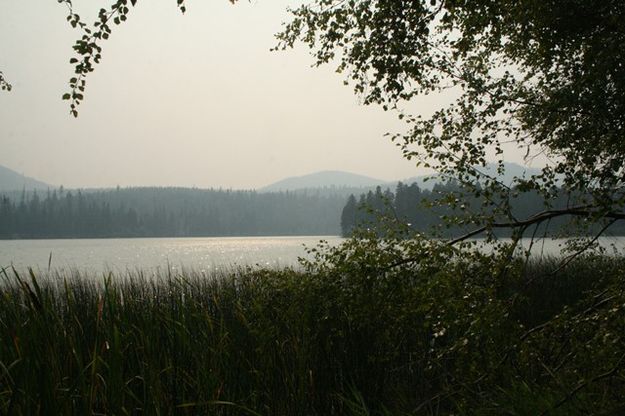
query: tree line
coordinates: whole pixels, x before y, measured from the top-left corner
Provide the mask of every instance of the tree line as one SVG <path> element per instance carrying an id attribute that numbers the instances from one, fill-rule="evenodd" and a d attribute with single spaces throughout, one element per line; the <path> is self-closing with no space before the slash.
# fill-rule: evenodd
<path id="1" fill-rule="evenodd" d="M 373 230 L 379 235 L 402 231 L 425 233 L 435 237 L 456 237 L 474 231 L 478 223 L 471 214 L 475 212 L 484 211 L 484 217 L 489 217 L 494 224 L 499 218 L 495 211 L 504 201 L 498 201 L 496 196 L 490 196 L 491 200 L 485 201 L 489 197 L 481 194 L 477 184 L 477 190 L 461 186 L 457 181 L 450 181 L 436 183 L 431 190 L 420 188 L 417 183 L 407 184 L 399 182 L 394 193 L 388 188 L 383 190 L 380 186 L 358 196 L 350 195 L 341 213 L 341 232 L 344 237 L 351 237 L 356 230 Z M 571 205 L 584 198 L 584 194 L 575 194 L 559 189 L 555 198 L 547 200 L 538 192 L 521 192 L 505 202 L 510 208 L 508 215 L 519 221 L 530 218 L 538 212 L 545 212 L 570 209 Z M 536 230 L 544 235 L 553 236 L 592 235 L 602 230 L 612 235 L 625 235 L 625 221 L 611 221 L 605 230 L 606 221 L 598 222 L 589 215 L 572 218 L 558 216 L 547 222 L 537 223 Z M 503 227 L 493 233 L 499 236 L 509 236 L 512 232 L 511 227 Z M 485 205 L 492 207 L 490 212 L 484 210 Z"/>
<path id="2" fill-rule="evenodd" d="M 5 193 L 0 195 L 0 238 L 87 238 L 132 237 L 282 235 L 337 235 L 340 231 L 339 215 L 345 199 L 341 196 L 325 196 L 312 193 L 258 193 L 253 191 L 205 190 L 182 188 L 128 188 L 96 191 L 66 190 L 61 188 L 44 192 Z"/>

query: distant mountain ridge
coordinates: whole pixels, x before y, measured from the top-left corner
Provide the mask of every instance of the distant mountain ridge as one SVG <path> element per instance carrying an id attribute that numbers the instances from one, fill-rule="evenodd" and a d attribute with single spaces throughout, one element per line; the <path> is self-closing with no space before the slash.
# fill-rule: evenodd
<path id="1" fill-rule="evenodd" d="M 292 191 L 311 192 L 323 190 L 336 194 L 341 193 L 351 193 L 369 189 L 373 189 L 377 186 L 394 189 L 398 182 L 408 184 L 417 183 L 421 189 L 431 189 L 440 180 L 437 174 L 420 175 L 396 181 L 386 181 L 362 175 L 341 171 L 322 171 L 306 175 L 289 177 L 258 189 L 259 192 L 269 192 Z M 505 172 L 499 179 L 506 185 L 510 185 L 515 177 L 521 178 L 540 173 L 540 169 L 527 167 L 514 163 L 504 162 Z M 481 169 L 483 173 L 493 176 L 498 176 L 496 163 L 491 163 Z"/>
<path id="2" fill-rule="evenodd" d="M 54 186 L 18 173 L 10 169 L 0 165 L 0 191 L 16 191 L 24 189 L 27 190 L 43 190 L 53 188 Z"/>
<path id="3" fill-rule="evenodd" d="M 341 171 L 322 171 L 300 176 L 289 177 L 279 181 L 258 189 L 261 192 L 271 192 L 290 191 L 320 188 L 357 188 L 368 187 L 387 184 L 386 181 L 362 175 Z"/>
<path id="4" fill-rule="evenodd" d="M 327 195 L 348 195 L 352 193 L 358 193 L 379 187 L 395 189 L 399 181 L 387 181 L 367 176 L 344 171 L 334 171 L 322 171 L 300 176 L 289 177 L 257 189 L 258 192 L 296 192 L 313 193 Z M 55 188 L 55 186 L 18 173 L 10 169 L 0 165 L 0 191 L 43 190 Z M 539 173 L 540 169 L 527 167 L 514 163 L 504 163 L 506 173 L 499 179 L 506 184 L 510 184 L 514 177 L 527 177 Z M 428 174 L 402 179 L 401 182 L 406 184 L 417 183 L 421 189 L 430 189 L 440 180 L 437 174 Z M 485 173 L 496 176 L 496 165 L 492 163 L 481 169 Z"/>

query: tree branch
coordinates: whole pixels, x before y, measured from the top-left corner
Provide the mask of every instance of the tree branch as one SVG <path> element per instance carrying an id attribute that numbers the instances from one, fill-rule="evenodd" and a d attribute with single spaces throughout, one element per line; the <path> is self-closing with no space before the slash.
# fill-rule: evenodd
<path id="1" fill-rule="evenodd" d="M 601 230 L 597 233 L 593 239 L 589 241 L 579 250 L 572 254 L 562 261 L 562 262 L 556 269 L 551 272 L 551 275 L 554 275 L 565 267 L 574 259 L 585 251 L 595 243 L 598 239 L 609 227 L 615 223 L 619 219 L 613 218 L 612 220 L 603 226 Z"/>
<path id="2" fill-rule="evenodd" d="M 483 226 L 467 233 L 448 242 L 449 245 L 454 245 L 476 235 L 480 234 L 489 229 L 506 228 L 516 228 L 527 227 L 536 224 L 558 217 L 567 215 L 572 216 L 589 216 L 600 213 L 592 210 L 591 206 L 580 206 L 582 207 L 565 208 L 567 209 L 546 210 L 536 214 L 522 221 L 498 222 Z M 614 212 L 610 211 L 601 215 L 601 217 L 613 219 L 613 221 L 625 219 L 625 213 L 621 212 Z"/>
<path id="3" fill-rule="evenodd" d="M 594 206 L 579 206 L 574 208 L 546 210 L 536 214 L 522 221 L 497 222 L 480 227 L 452 240 L 446 243 L 448 246 L 452 246 L 491 229 L 501 229 L 505 228 L 512 229 L 527 229 L 530 225 L 539 224 L 557 217 L 569 215 L 570 216 L 589 216 L 598 214 L 598 211 L 593 211 Z M 618 220 L 625 220 L 625 212 L 615 212 L 612 211 L 601 214 L 601 217 L 612 219 L 609 225 Z M 416 258 L 404 258 L 384 268 L 386 270 L 416 261 Z M 593 242 L 607 229 L 607 225 L 594 237 Z"/>

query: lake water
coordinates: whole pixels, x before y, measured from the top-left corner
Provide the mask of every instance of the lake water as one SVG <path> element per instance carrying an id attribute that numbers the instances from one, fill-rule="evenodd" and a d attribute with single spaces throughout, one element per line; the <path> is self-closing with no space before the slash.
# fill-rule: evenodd
<path id="1" fill-rule="evenodd" d="M 211 270 L 236 266 L 257 265 L 265 267 L 297 266 L 297 258 L 306 256 L 305 247 L 314 247 L 321 240 L 325 240 L 332 244 L 339 244 L 344 239 L 334 236 L 298 236 L 296 237 L 235 237 L 195 238 L 148 238 L 126 239 L 75 239 L 53 240 L 0 240 L 0 268 L 14 265 L 17 269 L 25 270 L 28 266 L 40 271 L 47 271 L 49 259 L 51 268 L 58 271 L 74 270 L 99 273 L 111 271 L 120 272 L 141 270 L 148 271 L 172 269 L 174 271 L 184 268 L 207 272 Z M 534 255 L 554 255 L 558 254 L 565 240 L 549 240 L 539 241 L 531 248 Z M 625 248 L 625 237 L 602 237 L 599 241 L 603 247 L 616 246 L 622 253 Z M 524 248 L 529 246 L 529 238 L 523 241 Z"/>
<path id="2" fill-rule="evenodd" d="M 115 239 L 70 239 L 48 240 L 10 240 L 0 241 L 0 267 L 13 266 L 22 270 L 29 267 L 42 271 L 47 271 L 49 259 L 51 268 L 57 270 L 75 270 L 100 273 L 110 271 L 118 272 L 142 270 L 166 269 L 179 270 L 183 267 L 200 271 L 207 271 L 227 267 L 253 265 L 271 267 L 292 266 L 297 264 L 297 258 L 306 256 L 305 247 L 315 247 L 322 239 L 334 244 L 339 244 L 342 238 L 334 236 L 298 236 L 296 237 L 225 237 L 203 238 L 149 238 Z"/>

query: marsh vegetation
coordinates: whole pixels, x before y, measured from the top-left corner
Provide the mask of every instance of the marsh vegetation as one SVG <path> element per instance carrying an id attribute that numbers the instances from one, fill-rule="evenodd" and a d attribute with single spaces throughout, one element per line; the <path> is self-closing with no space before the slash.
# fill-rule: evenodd
<path id="1" fill-rule="evenodd" d="M 163 274 L 158 281 L 138 274 L 123 276 L 27 276 L 6 269 L 2 274 L 0 314 L 0 408 L 4 414 L 260 414 L 264 415 L 553 414 L 590 414 L 598 409 L 610 415 L 624 410 L 622 401 L 625 321 L 622 309 L 625 302 L 625 261 L 621 258 L 594 256 L 578 258 L 559 270 L 556 258 L 515 262 L 499 270 L 493 256 L 457 256 L 453 249 L 437 249 L 426 265 L 394 264 L 395 255 L 376 249 L 378 242 L 364 240 L 322 253 L 302 271 L 241 269 L 206 275 L 194 272 Z"/>

